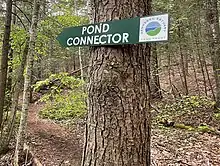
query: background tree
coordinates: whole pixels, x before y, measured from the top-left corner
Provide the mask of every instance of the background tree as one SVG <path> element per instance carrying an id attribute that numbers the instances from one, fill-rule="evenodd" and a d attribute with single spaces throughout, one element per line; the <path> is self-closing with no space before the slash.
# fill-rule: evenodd
<path id="1" fill-rule="evenodd" d="M 209 30 L 210 34 L 209 41 L 210 52 L 212 59 L 214 75 L 216 83 L 216 105 L 219 109 L 220 107 L 220 34 L 219 23 L 218 4 L 217 5 L 218 1 L 216 0 L 207 0 L 206 3 L 207 16 L 206 17 L 209 24 Z"/>
<path id="2" fill-rule="evenodd" d="M 12 11 L 12 0 L 7 0 L 6 7 L 6 11 L 4 35 L 2 50 L 1 60 L 0 80 L 0 130 L 2 127 L 3 120 L 4 106 L 5 97 L 6 85 L 7 80 L 8 62 L 8 56 L 10 49 L 10 35 L 11 29 Z"/>
<path id="3" fill-rule="evenodd" d="M 156 44 L 152 44 L 152 50 L 150 58 L 150 64 L 151 76 L 150 87 L 151 91 L 151 95 L 153 99 L 161 99 L 162 97 L 161 89 L 160 85 L 159 74 L 159 67 L 157 53 L 157 46 Z"/>
<path id="4" fill-rule="evenodd" d="M 20 122 L 19 129 L 17 137 L 16 147 L 14 161 L 14 165 L 16 166 L 20 165 L 19 162 L 19 161 L 22 157 L 23 152 L 24 148 L 24 145 L 26 137 L 27 115 L 28 117 L 28 108 L 30 100 L 31 82 L 32 75 L 33 71 L 33 65 L 35 50 L 35 45 L 37 34 L 37 27 L 39 12 L 40 5 L 39 0 L 35 0 L 34 2 L 33 9 L 32 23 L 30 29 L 30 33 L 29 50 L 27 58 L 27 62 L 26 69 L 24 84 L 23 97 L 22 109 Z"/>
<path id="5" fill-rule="evenodd" d="M 149 157 L 149 115 L 149 104 L 152 108 L 152 143 L 153 161 L 155 165 L 176 165 L 176 160 L 172 156 L 179 156 L 178 160 L 189 165 L 201 165 L 206 163 L 206 157 L 214 165 L 220 165 L 216 156 L 213 152 L 215 148 L 210 150 L 207 148 L 215 146 L 213 142 L 220 142 L 213 135 L 219 131 L 219 110 L 214 107 L 216 100 L 218 108 L 219 102 L 218 86 L 219 68 L 219 16 L 218 12 L 219 8 L 217 0 L 200 1 L 196 0 L 168 0 L 153 0 L 153 9 L 150 13 L 150 0 L 141 3 L 136 0 L 116 1 L 103 1 L 67 0 L 40 0 L 39 18 L 34 49 L 34 55 L 29 32 L 33 14 L 34 1 L 28 0 L 13 0 L 13 13 L 10 35 L 10 50 L 7 54 L 8 60 L 4 81 L 6 81 L 6 92 L 0 100 L 4 98 L 4 107 L 2 129 L 0 137 L 0 165 L 8 165 L 1 163 L 1 153 L 5 153 L 14 148 L 15 137 L 18 132 L 19 121 L 22 113 L 22 125 L 19 132 L 21 137 L 20 146 L 21 153 L 26 132 L 26 112 L 29 104 L 33 104 L 28 118 L 27 131 L 29 147 L 34 151 L 44 165 L 49 165 L 49 160 L 61 166 L 61 161 L 67 156 L 69 164 L 78 166 L 81 155 L 80 132 L 69 131 L 69 127 L 74 128 L 76 123 L 78 127 L 85 124 L 84 119 L 86 115 L 86 105 L 84 100 L 87 96 L 87 91 L 83 92 L 85 83 L 89 88 L 89 112 L 83 160 L 83 165 L 102 165 L 106 161 L 108 165 L 138 164 L 145 162 L 139 154 Z M 88 24 L 89 19 L 92 23 L 147 15 L 150 14 L 169 13 L 170 17 L 170 28 L 169 41 L 151 45 L 151 51 L 148 45 L 97 47 L 93 48 L 83 47 L 61 48 L 56 38 L 63 28 Z M 194 137 L 197 142 L 211 153 L 202 159 L 204 163 L 200 164 L 198 160 L 190 163 L 184 150 L 178 151 L 167 160 L 162 160 L 165 153 L 172 153 L 169 146 L 176 148 L 186 149 L 182 143 L 190 132 L 190 138 L 194 136 L 193 131 L 201 131 L 210 133 L 206 135 L 213 143 L 205 145 L 206 140 L 198 140 L 205 137 Z M 68 135 L 60 135 L 51 131 L 33 132 L 39 121 L 50 125 L 49 119 L 59 124 L 53 123 L 59 129 L 65 130 L 73 135 L 73 139 L 69 139 Z M 6 49 L 3 44 L 6 15 L 6 0 L 0 0 L 0 50 Z M 34 103 L 28 103 L 27 97 L 22 111 L 22 95 L 23 91 L 28 95 L 32 93 Z M 27 55 L 32 55 L 33 67 L 29 66 L 25 71 Z M 77 154 L 66 153 L 70 146 L 75 146 L 79 148 Z M 187 148 L 187 152 L 201 150 L 197 155 L 204 155 L 201 148 Z M 32 79 L 32 81 L 27 81 L 24 89 L 24 76 Z M 149 100 L 151 94 L 151 99 L 163 96 L 163 100 Z M 174 129 L 164 131 L 164 127 L 172 126 Z M 181 130 L 177 127 L 189 129 L 189 132 Z M 37 117 L 33 124 L 31 120 L 32 117 Z M 86 12 L 91 3 L 92 10 Z M 147 148 L 147 152 L 142 152 L 141 148 Z M 72 163 L 70 159 L 74 160 L 76 155 L 77 161 Z M 88 65 L 91 69 L 88 75 L 87 71 Z M 62 147 L 58 142 L 62 137 Z M 59 154 L 50 154 L 58 150 Z M 43 141 L 47 138 L 54 141 Z M 191 140 L 187 140 L 190 144 L 194 145 Z M 39 147 L 38 139 L 42 139 Z M 54 147 L 51 153 L 49 148 Z M 67 142 L 65 147 L 63 140 Z M 47 149 L 45 145 L 51 145 Z M 56 162 L 54 158 L 60 158 Z M 161 144 L 163 149 L 158 148 Z M 45 148 L 42 152 L 41 146 Z M 29 72 L 32 67 L 32 73 Z M 35 87 L 30 89 L 26 87 Z M 60 123 L 64 124 L 65 128 Z"/>

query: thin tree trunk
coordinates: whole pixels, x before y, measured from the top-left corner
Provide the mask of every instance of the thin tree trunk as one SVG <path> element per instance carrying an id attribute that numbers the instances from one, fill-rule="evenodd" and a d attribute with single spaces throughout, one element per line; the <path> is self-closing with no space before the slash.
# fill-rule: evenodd
<path id="1" fill-rule="evenodd" d="M 198 95 L 201 96 L 200 88 L 199 84 L 199 80 L 198 79 L 196 65 L 195 66 L 196 60 L 196 52 L 194 44 L 195 44 L 194 42 L 195 36 L 192 34 L 195 34 L 193 30 L 190 31 L 190 37 L 191 41 L 190 45 L 191 45 L 189 52 L 190 50 L 191 52 L 190 60 L 193 71 L 194 79 L 195 77 L 196 88 Z M 193 21 L 195 21 L 194 19 Z"/>
<path id="2" fill-rule="evenodd" d="M 187 75 L 186 66 L 185 62 L 186 62 L 183 52 L 183 47 L 181 41 L 179 41 L 179 47 L 181 62 L 181 68 L 183 76 L 183 85 L 185 93 L 185 95 L 188 95 L 189 94 L 187 80 Z M 180 39 L 184 38 L 184 35 L 182 31 L 181 26 L 183 26 L 181 23 L 178 28 L 178 36 Z"/>
<path id="3" fill-rule="evenodd" d="M 220 39 L 219 22 L 219 18 L 217 0 L 206 0 L 207 14 L 207 21 L 209 25 L 210 31 L 211 32 L 210 35 L 209 41 L 211 50 L 211 54 L 213 66 L 213 68 L 216 84 L 216 105 L 219 109 L 220 107 Z"/>
<path id="4" fill-rule="evenodd" d="M 13 0 L 13 5 L 14 3 L 12 10 L 14 14 L 12 16 L 12 24 L 15 25 L 17 21 L 17 15 L 16 17 L 17 13 L 17 7 L 16 9 L 17 2 L 16 1 L 18 0 Z"/>
<path id="5" fill-rule="evenodd" d="M 1 153 L 1 152 L 5 152 L 8 148 L 8 146 L 11 140 L 12 135 L 14 131 L 14 126 L 16 118 L 16 115 L 18 107 L 18 103 L 19 95 L 21 91 L 23 83 L 24 78 L 23 77 L 24 70 L 27 56 L 28 52 L 28 46 L 29 38 L 27 38 L 23 54 L 21 61 L 21 64 L 18 70 L 16 71 L 17 75 L 15 79 L 15 83 L 14 92 L 12 98 L 12 104 L 11 108 L 10 117 L 8 121 L 7 129 L 7 133 L 8 132 L 6 137 L 2 142 L 0 149 L 0 155 Z"/>
<path id="6" fill-rule="evenodd" d="M 54 56 L 54 44 L 52 39 L 51 38 L 49 45 L 50 45 L 49 48 L 49 57 L 52 57 Z M 52 64 L 48 64 L 51 66 L 49 66 L 51 73 L 55 73 L 55 69 L 56 71 L 55 66 L 55 65 L 51 63 Z M 46 77 L 49 77 L 49 75 L 46 75 Z M 53 58 L 51 58 L 51 59 L 52 59 Z"/>
<path id="7" fill-rule="evenodd" d="M 161 99 L 162 97 L 159 78 L 159 73 L 158 69 L 159 71 L 158 61 L 157 52 L 157 48 L 156 44 L 152 44 L 152 52 L 150 60 L 151 72 L 151 95 L 153 99 Z"/>
<path id="8" fill-rule="evenodd" d="M 202 65 L 204 65 L 204 69 L 207 76 L 208 81 L 212 95 L 213 99 L 215 100 L 216 99 L 215 96 L 214 89 L 213 89 L 211 81 L 209 72 L 206 61 L 204 53 L 202 48 L 201 47 L 202 56 L 203 57 L 201 57 L 204 64 Z"/>
<path id="9" fill-rule="evenodd" d="M 34 6 L 32 18 L 32 24 L 30 28 L 30 34 L 29 51 L 27 59 L 27 69 L 26 69 L 24 85 L 23 98 L 22 109 L 20 122 L 19 129 L 17 137 L 16 147 L 14 161 L 14 166 L 18 166 L 19 164 L 19 159 L 22 158 L 22 154 L 26 137 L 26 129 L 28 112 L 29 100 L 31 87 L 31 79 L 32 69 L 34 58 L 35 48 L 35 44 L 37 32 L 37 27 L 39 10 L 40 6 L 39 4 L 39 0 L 34 0 Z"/>
<path id="10" fill-rule="evenodd" d="M 212 83 L 210 77 L 209 71 L 207 66 L 206 57 L 205 59 L 205 54 L 204 50 L 202 46 L 200 46 L 201 50 L 201 57 L 203 64 L 205 72 L 207 76 L 208 81 L 212 95 L 213 99 L 216 100 L 213 85 L 212 87 Z M 202 26 L 201 11 L 201 4 L 199 4 L 198 19 L 199 28 L 197 25 L 195 28 L 196 30 L 197 28 L 198 33 L 197 37 L 199 40 L 199 36 L 200 37 L 202 41 Z M 198 43 L 197 46 L 198 48 Z M 196 32 L 195 34 L 197 34 Z M 202 44 L 201 42 L 200 44 Z M 208 32 L 209 34 L 209 31 Z M 205 81 L 206 83 L 206 80 Z"/>
<path id="11" fill-rule="evenodd" d="M 9 58 L 8 67 L 8 71 L 7 86 L 7 91 L 11 93 L 10 94 L 8 97 L 10 97 L 6 100 L 7 102 L 7 110 L 9 110 L 11 106 L 11 101 L 12 103 L 11 98 L 12 100 L 13 86 L 12 88 L 13 80 L 12 76 L 13 74 L 13 55 L 14 51 L 10 46 Z M 15 6 L 14 5 L 12 9 L 14 14 L 12 16 L 12 25 L 15 25 L 16 24 L 17 16 L 16 18 L 17 10 Z M 16 0 L 14 0 L 13 3 L 14 4 L 16 5 Z"/>
<path id="12" fill-rule="evenodd" d="M 8 58 L 9 62 L 8 60 L 8 71 L 7 86 L 7 90 L 11 92 L 12 88 L 12 80 L 13 66 L 12 62 L 13 60 L 13 50 L 11 47 L 8 55 L 9 60 Z"/>
<path id="13" fill-rule="evenodd" d="M 205 92 L 206 97 L 208 94 L 207 90 L 207 86 L 205 74 L 204 69 L 204 62 L 202 60 L 200 51 L 201 51 L 198 45 L 198 42 L 200 42 L 196 40 L 196 45 L 198 56 L 198 64 L 200 64 L 202 74 L 203 78 L 203 81 Z"/>
<path id="14" fill-rule="evenodd" d="M 172 83 L 171 70 L 171 59 L 168 45 L 167 47 L 168 53 L 168 59 L 167 57 L 168 63 L 167 61 L 168 65 L 168 72 L 169 84 L 172 90 Z"/>
<path id="15" fill-rule="evenodd" d="M 192 58 L 191 57 L 192 66 L 194 73 L 195 80 L 197 89 L 199 96 L 201 95 L 200 91 L 200 87 L 199 86 L 197 73 L 195 65 L 195 59 L 197 58 L 194 58 L 194 54 Z"/>
<path id="16" fill-rule="evenodd" d="M 173 71 L 171 67 L 171 59 L 170 50 L 167 44 L 166 49 L 168 53 L 168 58 L 167 59 L 168 63 L 167 61 L 168 69 L 168 77 L 170 88 L 170 92 L 171 92 L 173 97 L 175 98 L 176 97 L 175 88 L 174 89 L 175 85 L 173 85 L 172 81 L 172 76 L 173 76 L 174 76 L 174 72 Z M 171 77 L 171 70 L 172 70 L 172 75 Z"/>
<path id="17" fill-rule="evenodd" d="M 41 68 L 42 64 L 42 55 L 38 55 L 37 64 L 37 80 L 41 80 L 42 78 L 42 66 Z"/>
<path id="18" fill-rule="evenodd" d="M 151 129 L 150 112 L 150 88 L 149 84 L 150 46 L 146 44 L 141 45 L 132 45 L 112 47 L 93 47 L 90 51 L 91 55 L 89 77 L 88 112 L 88 116 L 85 135 L 85 140 L 84 151 L 82 161 L 82 166 L 150 166 L 150 133 Z M 126 18 L 147 15 L 151 12 L 151 1 L 149 0 L 144 1 L 134 0 L 120 1 L 116 0 L 112 0 L 107 3 L 97 0 L 92 1 L 93 9 L 93 18 L 94 22 L 99 22 L 116 19 L 117 18 Z"/>
<path id="19" fill-rule="evenodd" d="M 83 68 L 82 57 L 81 53 L 81 49 L 80 46 L 78 50 L 79 52 L 79 60 L 81 73 L 81 79 L 83 80 L 84 79 Z"/>
<path id="20" fill-rule="evenodd" d="M 185 65 L 185 69 L 186 75 L 189 75 L 189 62 L 188 64 L 189 59 L 189 55 L 188 50 L 185 55 L 185 63 L 184 61 Z"/>
<path id="21" fill-rule="evenodd" d="M 82 58 L 81 51 L 81 47 L 79 47 L 78 50 L 79 64 L 81 72 L 81 78 L 83 81 L 83 74 L 84 76 L 83 71 L 83 67 Z M 78 15 L 78 7 L 77 2 L 78 1 L 74 0 L 74 11 L 75 15 L 79 16 Z"/>
<path id="22" fill-rule="evenodd" d="M 8 60 L 8 56 L 10 48 L 10 33 L 11 29 L 12 11 L 12 0 L 7 0 L 6 7 L 6 17 L 4 33 L 2 49 L 1 61 L 0 76 L 0 129 L 2 128 L 3 118 L 4 105 L 5 97 L 6 86 L 7 76 Z"/>
<path id="23" fill-rule="evenodd" d="M 73 66 L 73 71 L 77 70 L 76 69 L 76 59 L 75 55 L 72 56 Z"/>
<path id="24" fill-rule="evenodd" d="M 178 63 L 177 68 L 180 79 L 182 85 L 184 86 L 184 82 L 181 69 L 180 70 L 180 66 Z M 176 89 L 175 90 L 176 92 L 174 93 L 178 93 L 176 94 L 180 95 L 183 93 L 180 91 L 179 90 L 173 83 L 172 86 L 173 87 L 172 90 Z M 174 60 L 174 61 L 178 62 L 178 60 L 175 54 L 172 52 L 173 56 L 172 56 Z M 174 76 L 175 72 L 173 71 L 177 70 L 175 69 L 174 68 L 172 73 L 174 78 L 175 74 Z"/>

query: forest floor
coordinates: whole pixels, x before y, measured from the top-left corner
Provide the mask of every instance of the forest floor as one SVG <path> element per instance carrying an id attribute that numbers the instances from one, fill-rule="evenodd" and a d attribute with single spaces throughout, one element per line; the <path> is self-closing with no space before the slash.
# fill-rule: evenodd
<path id="1" fill-rule="evenodd" d="M 190 131 L 182 129 L 170 128 L 166 128 L 154 123 L 152 131 L 152 165 L 155 166 L 220 166 L 220 136 L 215 134 Z M 51 121 L 42 119 L 38 117 L 38 113 L 43 107 L 42 103 L 41 105 L 31 104 L 30 111 L 28 119 L 28 138 L 31 149 L 36 156 L 39 160 L 44 166 L 80 166 L 81 157 L 83 146 L 83 125 L 76 125 L 72 127 L 72 129 L 67 128 Z"/>
<path id="2" fill-rule="evenodd" d="M 40 105 L 32 104 L 29 109 L 28 124 L 28 135 L 29 145 L 31 148 L 31 150 L 39 161 L 45 166 L 79 166 L 80 164 L 82 150 L 83 142 L 82 143 L 83 137 L 83 132 L 73 127 L 73 129 L 71 130 L 59 124 L 53 122 L 53 121 L 41 119 L 38 115 L 39 111 L 44 107 L 41 103 Z"/>

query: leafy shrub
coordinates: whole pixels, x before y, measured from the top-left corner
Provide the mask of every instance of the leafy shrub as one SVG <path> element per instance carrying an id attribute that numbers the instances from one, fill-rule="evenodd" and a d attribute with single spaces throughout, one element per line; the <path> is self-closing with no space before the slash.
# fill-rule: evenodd
<path id="1" fill-rule="evenodd" d="M 214 108 L 215 102 L 210 99 L 206 97 L 194 96 L 183 96 L 182 98 L 178 99 L 176 99 L 176 102 L 174 102 L 166 104 L 163 103 L 158 105 L 159 109 L 163 111 L 161 112 L 165 112 L 172 113 L 169 115 L 173 115 L 173 112 L 182 114 L 183 113 L 189 112 L 191 113 L 199 109 L 209 109 Z"/>
<path id="2" fill-rule="evenodd" d="M 175 127 L 177 128 L 184 129 L 192 131 L 194 129 L 190 126 L 187 126 L 183 124 L 176 124 Z"/>
<path id="3" fill-rule="evenodd" d="M 68 75 L 67 73 L 62 73 L 58 74 L 55 74 L 51 75 L 47 80 L 37 82 L 35 86 L 34 87 L 35 91 L 36 91 L 40 92 L 42 89 L 46 90 L 43 95 L 40 101 L 47 103 L 46 104 L 45 108 L 39 113 L 42 118 L 46 118 L 58 121 L 72 120 L 76 118 L 82 117 L 85 115 L 86 111 L 86 106 L 85 102 L 86 96 L 87 96 L 83 90 L 84 88 L 85 82 L 81 80 Z"/>
<path id="4" fill-rule="evenodd" d="M 155 118 L 156 121 L 160 121 L 164 119 L 170 120 L 170 121 L 182 123 L 188 126 L 198 126 L 202 123 L 207 123 L 207 124 L 211 123 L 212 119 L 212 115 L 214 110 L 215 102 L 207 97 L 197 96 L 184 96 L 181 98 L 177 99 L 173 102 L 165 103 L 159 103 L 157 106 L 158 111 L 159 109 L 159 113 Z"/>
<path id="5" fill-rule="evenodd" d="M 175 102 L 171 104 L 166 105 L 165 108 L 165 109 L 169 110 L 180 111 L 191 111 L 195 110 L 199 108 L 210 108 L 214 106 L 215 104 L 216 103 L 206 97 L 196 96 L 184 96 L 180 99 L 177 99 L 177 102 Z"/>

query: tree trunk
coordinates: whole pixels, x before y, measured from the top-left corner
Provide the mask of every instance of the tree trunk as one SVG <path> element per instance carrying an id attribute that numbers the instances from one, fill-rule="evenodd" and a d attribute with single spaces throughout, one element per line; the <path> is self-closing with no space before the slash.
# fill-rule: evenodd
<path id="1" fill-rule="evenodd" d="M 78 53 L 80 66 L 81 76 L 81 80 L 84 80 L 83 68 L 82 57 L 81 53 L 81 49 L 80 46 L 78 50 L 79 52 Z"/>
<path id="2" fill-rule="evenodd" d="M 9 58 L 8 61 L 9 59 L 8 64 L 8 71 L 7 86 L 7 91 L 8 91 L 10 95 L 8 95 L 8 97 L 5 102 L 7 102 L 4 104 L 8 107 L 6 107 L 8 111 L 10 109 L 12 101 L 11 98 L 12 100 L 13 86 L 12 88 L 13 80 L 13 61 L 14 57 L 13 56 L 14 52 L 13 48 L 10 47 L 10 49 L 8 57 Z M 12 19 L 12 25 L 15 25 L 16 23 L 16 18 L 17 20 L 16 13 L 17 15 L 17 10 L 15 6 L 13 6 L 12 11 L 13 12 Z M 16 5 L 16 0 L 14 0 L 13 3 L 14 4 Z"/>
<path id="3" fill-rule="evenodd" d="M 204 88 L 205 92 L 205 95 L 208 96 L 208 92 L 207 87 L 206 78 L 204 68 L 204 61 L 202 59 L 201 54 L 201 50 L 198 44 L 199 42 L 199 40 L 198 42 L 196 38 L 196 45 L 198 60 L 198 65 L 200 65 L 202 75 L 203 79 Z M 197 37 L 198 39 L 198 36 Z"/>
<path id="4" fill-rule="evenodd" d="M 151 72 L 151 93 L 152 99 L 162 99 L 161 89 L 160 86 L 159 73 L 158 69 L 159 71 L 158 61 L 157 52 L 157 48 L 156 44 L 152 44 L 152 52 L 150 60 Z"/>
<path id="5" fill-rule="evenodd" d="M 210 31 L 211 32 L 210 37 L 209 45 L 211 49 L 211 54 L 212 58 L 213 68 L 216 84 L 216 105 L 219 109 L 220 107 L 220 39 L 219 22 L 219 18 L 218 11 L 217 0 L 206 0 L 207 8 L 207 21 L 209 25 Z"/>
<path id="6" fill-rule="evenodd" d="M 82 166 L 150 166 L 150 135 L 151 129 L 149 80 L 150 46 L 146 44 L 140 45 L 133 45 L 101 47 L 93 47 L 90 51 L 91 55 L 89 76 L 88 113 L 85 137 L 84 154 L 83 152 Z M 92 20 L 95 22 L 99 22 L 121 18 L 126 18 L 138 16 L 147 16 L 151 11 L 151 0 L 142 1 L 136 0 L 130 0 L 122 1 L 112 0 L 107 3 L 99 0 L 94 0 L 91 5 L 93 9 Z"/>
<path id="7" fill-rule="evenodd" d="M 28 52 L 28 46 L 29 38 L 27 38 L 26 41 L 25 47 L 23 53 L 22 60 L 21 58 L 21 63 L 18 69 L 18 70 L 14 71 L 18 74 L 17 75 L 14 82 L 15 82 L 14 88 L 14 92 L 12 96 L 12 103 L 11 108 L 10 117 L 8 121 L 7 129 L 7 133 L 6 138 L 3 138 L 1 144 L 0 150 L 0 154 L 4 152 L 8 149 L 8 146 L 11 140 L 13 132 L 14 132 L 14 126 L 16 118 L 17 108 L 18 110 L 18 105 L 19 95 L 22 89 L 23 81 L 24 80 L 23 76 L 26 60 L 26 59 Z"/>
<path id="8" fill-rule="evenodd" d="M 73 71 L 77 70 L 76 69 L 76 59 L 75 55 L 72 56 L 73 66 Z"/>
<path id="9" fill-rule="evenodd" d="M 183 52 L 183 48 L 185 48 L 185 44 L 183 45 L 181 41 L 183 41 L 184 37 L 184 33 L 181 27 L 183 27 L 183 25 L 181 21 L 180 20 L 180 25 L 178 26 L 178 30 L 179 44 L 180 60 L 182 73 L 183 77 L 183 85 L 185 93 L 185 95 L 188 95 L 189 94 L 187 80 L 186 62 L 185 57 L 183 56 L 185 56 Z"/>
<path id="10" fill-rule="evenodd" d="M 81 75 L 80 76 L 82 81 L 84 79 L 83 68 L 82 60 L 81 47 L 79 47 L 78 50 L 79 64 L 81 72 Z M 74 0 L 74 11 L 75 15 L 79 16 L 78 15 L 78 9 L 77 2 L 78 1 Z"/>
<path id="11" fill-rule="evenodd" d="M 0 130 L 2 127 L 3 118 L 4 104 L 5 96 L 6 86 L 7 76 L 8 60 L 8 56 L 10 48 L 10 33 L 11 29 L 12 11 L 12 0 L 7 0 L 6 7 L 6 17 L 4 33 L 3 43 L 2 50 L 1 60 L 0 77 Z"/>
<path id="12" fill-rule="evenodd" d="M 204 48 L 200 46 L 201 50 L 201 56 L 205 72 L 207 76 L 208 82 L 207 84 L 209 84 L 213 99 L 214 100 L 216 100 L 215 95 L 214 89 L 212 84 L 209 72 L 207 65 L 207 63 L 205 55 L 208 52 L 209 55 L 209 51 L 205 51 L 204 52 Z M 199 33 L 198 34 L 198 40 L 200 36 L 202 42 L 203 32 L 202 30 L 203 24 L 201 16 L 201 12 L 202 14 L 203 10 L 201 10 L 201 5 L 200 3 L 198 4 L 199 8 L 198 15 L 197 22 L 198 20 L 198 25 L 194 28 L 197 29 L 198 32 L 196 33 L 195 34 Z M 206 24 L 205 28 L 209 27 Z M 208 29 L 208 34 L 210 33 Z M 208 92 L 207 95 L 208 97 Z M 207 49 L 209 50 L 209 48 Z M 198 42 L 199 44 L 199 41 Z M 206 80 L 205 81 L 206 83 Z M 205 86 L 205 83 L 204 84 Z M 208 90 L 209 92 L 209 89 Z"/>
<path id="13" fill-rule="evenodd" d="M 22 109 L 20 122 L 19 129 L 17 137 L 16 148 L 15 152 L 14 165 L 17 166 L 19 165 L 19 160 L 21 156 L 22 158 L 22 153 L 24 146 L 26 135 L 26 130 L 28 111 L 29 101 L 31 86 L 32 69 L 33 65 L 35 49 L 35 44 L 37 32 L 37 28 L 39 9 L 40 5 L 39 4 L 39 0 L 35 0 L 34 2 L 34 6 L 32 18 L 32 24 L 30 28 L 30 36 L 29 47 L 29 51 L 27 59 L 27 69 L 26 69 L 24 85 L 23 98 Z"/>

